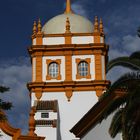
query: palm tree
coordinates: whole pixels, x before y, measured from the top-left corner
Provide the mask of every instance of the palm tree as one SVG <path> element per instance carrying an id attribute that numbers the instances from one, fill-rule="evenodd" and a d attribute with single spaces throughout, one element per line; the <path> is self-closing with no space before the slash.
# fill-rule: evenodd
<path id="1" fill-rule="evenodd" d="M 104 119 L 106 119 L 111 113 L 115 112 L 109 129 L 109 133 L 112 138 L 114 138 L 119 132 L 123 132 L 122 133 L 123 140 L 140 140 L 140 53 L 139 51 L 134 53 L 128 57 L 120 57 L 113 60 L 108 63 L 107 68 L 107 72 L 112 68 L 116 66 L 121 66 L 129 68 L 134 71 L 125 74 L 122 76 L 110 86 L 110 87 L 103 95 L 100 99 L 101 100 L 102 100 L 114 92 L 118 92 L 120 90 L 124 92 L 122 92 L 123 94 L 119 96 L 118 96 L 108 104 L 106 108 L 102 113 L 101 117 L 100 122 Z"/>
<path id="2" fill-rule="evenodd" d="M 138 29 L 138 35 L 140 38 L 140 26 Z"/>
<path id="3" fill-rule="evenodd" d="M 7 102 L 3 101 L 0 97 L 0 121 L 2 121 L 6 119 L 6 117 L 2 111 L 4 110 L 8 110 L 11 109 L 12 105 L 10 102 Z M 0 93 L 2 94 L 6 92 L 7 91 L 9 91 L 9 88 L 2 86 L 0 86 Z"/>

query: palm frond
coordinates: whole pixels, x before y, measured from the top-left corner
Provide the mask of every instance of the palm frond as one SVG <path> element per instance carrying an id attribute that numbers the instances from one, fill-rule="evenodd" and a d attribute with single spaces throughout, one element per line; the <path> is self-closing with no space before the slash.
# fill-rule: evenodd
<path id="1" fill-rule="evenodd" d="M 139 122 L 140 119 L 140 111 L 136 111 L 139 112 L 139 114 L 136 115 L 136 118 L 134 117 L 136 119 L 129 121 L 129 127 L 126 128 L 128 128 L 128 132 L 129 140 L 139 140 L 140 136 L 140 122 L 139 124 L 140 120 Z"/>
<path id="2" fill-rule="evenodd" d="M 140 51 L 135 51 L 137 52 L 132 53 L 129 58 L 132 59 L 136 59 L 140 61 Z"/>
<path id="3" fill-rule="evenodd" d="M 126 88 L 126 89 L 130 88 L 128 89 L 135 87 L 133 86 L 139 85 L 140 81 L 140 73 L 138 72 L 129 72 L 127 73 L 122 76 L 117 80 L 115 80 L 117 81 L 113 83 L 109 89 L 109 91 L 110 93 L 117 89 L 122 88 Z"/>
<path id="4" fill-rule="evenodd" d="M 107 64 L 106 73 L 112 68 L 116 66 L 120 66 L 132 69 L 133 70 L 140 70 L 140 61 L 136 59 L 131 59 L 128 57 L 120 57 L 112 60 Z"/>
<path id="5" fill-rule="evenodd" d="M 100 115 L 100 120 L 99 121 L 101 124 L 102 120 L 109 118 L 107 117 L 110 116 L 114 111 L 115 113 L 116 109 L 119 109 L 122 104 L 123 106 L 126 101 L 126 97 L 122 96 L 124 97 L 117 98 L 111 101 L 102 112 Z"/>
<path id="6" fill-rule="evenodd" d="M 122 131 L 122 115 L 123 109 L 119 109 L 114 115 L 111 122 L 110 126 L 109 131 L 110 136 L 113 138 L 120 132 Z"/>
<path id="7" fill-rule="evenodd" d="M 110 95 L 108 94 L 113 94 L 114 91 L 116 91 L 116 89 L 124 88 L 126 89 L 130 89 L 135 86 L 140 85 L 140 78 L 139 73 L 135 72 L 131 72 L 133 73 L 128 73 L 122 76 L 108 89 L 100 99 L 100 100 L 104 100 L 102 99 L 107 98 L 105 97 Z M 117 109 L 122 105 L 126 104 L 129 97 L 133 95 L 132 92 L 127 92 L 127 94 L 126 94 L 114 99 L 115 100 L 110 101 L 108 105 L 106 107 L 104 111 L 102 112 L 101 117 L 99 121 L 101 122 L 104 118 L 105 119 Z M 137 97 L 136 95 L 135 97 Z"/>
<path id="8" fill-rule="evenodd" d="M 0 110 L 10 110 L 12 106 L 12 103 L 8 102 L 3 102 L 5 101 L 0 100 Z"/>
<path id="9" fill-rule="evenodd" d="M 139 111 L 140 102 L 138 101 L 140 101 L 138 98 L 137 102 L 135 101 L 128 105 L 127 106 L 125 110 L 125 121 L 127 125 L 126 127 L 130 128 L 134 123 L 134 121 L 136 125 L 137 124 L 138 126 L 138 123 L 140 128 L 140 109 Z"/>
<path id="10" fill-rule="evenodd" d="M 107 88 L 106 92 L 105 92 L 99 97 L 99 101 L 102 101 L 103 100 L 110 95 L 108 91 L 108 90 Z"/>

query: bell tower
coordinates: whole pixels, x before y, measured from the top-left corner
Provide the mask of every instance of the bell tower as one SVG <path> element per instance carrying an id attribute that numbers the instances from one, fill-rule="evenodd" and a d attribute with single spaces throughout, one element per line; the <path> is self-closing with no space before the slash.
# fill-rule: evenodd
<path id="1" fill-rule="evenodd" d="M 98 22 L 98 17 L 95 17 L 93 25 L 88 19 L 74 13 L 71 9 L 71 5 L 70 0 L 66 0 L 66 9 L 64 13 L 55 17 L 51 19 L 42 27 L 40 19 L 39 18 L 38 22 L 35 21 L 33 26 L 32 43 L 28 50 L 31 58 L 32 66 L 32 81 L 28 84 L 28 88 L 30 92 L 31 100 L 31 105 L 34 109 L 35 128 L 35 132 L 37 135 L 46 137 L 46 140 L 71 140 L 75 138 L 73 134 L 68 131 L 85 115 L 98 100 L 98 98 L 109 85 L 109 81 L 106 80 L 106 75 L 105 71 L 107 60 L 108 54 L 108 50 L 109 46 L 105 44 L 105 38 L 102 19 Z"/>

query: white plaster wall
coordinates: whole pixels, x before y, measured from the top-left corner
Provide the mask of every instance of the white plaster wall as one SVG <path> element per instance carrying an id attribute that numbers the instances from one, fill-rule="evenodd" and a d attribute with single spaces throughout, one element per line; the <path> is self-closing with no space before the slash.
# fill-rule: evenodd
<path id="1" fill-rule="evenodd" d="M 102 61 L 101 59 L 102 63 L 102 80 L 105 80 L 105 56 L 102 56 Z"/>
<path id="2" fill-rule="evenodd" d="M 34 82 L 36 79 L 36 60 L 35 56 L 32 60 L 32 67 L 33 71 L 32 69 L 33 74 L 32 81 Z"/>
<path id="3" fill-rule="evenodd" d="M 0 129 L 0 135 L 2 135 L 0 138 L 0 140 L 12 140 L 12 136 L 11 138 L 10 136 L 6 134 Z"/>
<path id="4" fill-rule="evenodd" d="M 72 37 L 72 44 L 85 44 L 94 43 L 94 37 L 92 36 L 79 36 L 81 37 L 77 36 L 76 37 Z"/>
<path id="5" fill-rule="evenodd" d="M 93 138 L 95 134 L 94 132 L 94 128 L 93 128 L 88 132 L 86 134 L 81 140 L 93 140 Z M 100 131 L 98 134 L 100 135 Z"/>
<path id="6" fill-rule="evenodd" d="M 57 129 L 52 127 L 42 127 L 38 126 L 38 128 L 37 126 L 35 132 L 38 136 L 42 136 L 45 137 L 45 140 L 57 140 Z"/>
<path id="7" fill-rule="evenodd" d="M 31 95 L 31 107 L 38 105 L 37 104 L 37 99 L 34 92 L 32 92 Z"/>
<path id="8" fill-rule="evenodd" d="M 96 95 L 95 91 L 85 91 L 83 92 L 74 92 L 70 102 L 68 102 L 64 92 L 57 92 L 43 93 L 41 100 L 58 100 L 59 115 L 60 119 L 60 131 L 62 140 L 70 140 L 75 139 L 75 136 L 71 133 L 68 131 L 86 114 L 97 101 L 98 99 Z M 36 100 L 36 98 L 34 94 L 32 94 L 32 100 Z M 39 135 L 38 132 L 37 134 Z M 47 137 L 47 132 L 46 135 Z M 41 135 L 41 132 L 40 133 Z"/>
<path id="9" fill-rule="evenodd" d="M 100 43 L 104 43 L 104 37 L 100 37 Z"/>
<path id="10" fill-rule="evenodd" d="M 43 69 L 42 75 L 44 83 L 45 82 L 53 82 L 64 81 L 65 79 L 65 57 L 63 56 L 49 56 L 47 57 L 43 57 L 43 68 L 42 71 Z M 48 67 L 46 63 L 47 58 L 48 59 L 54 60 L 58 59 L 61 59 L 60 72 L 61 76 L 61 80 L 52 79 L 50 80 L 46 80 L 47 72 L 47 67 Z"/>
<path id="11" fill-rule="evenodd" d="M 55 112 L 51 112 L 45 111 L 39 112 L 37 111 L 34 118 L 36 119 L 34 120 L 41 120 L 39 119 L 44 120 L 52 120 L 57 119 L 57 113 Z M 41 118 L 41 113 L 49 113 L 49 118 Z"/>
<path id="12" fill-rule="evenodd" d="M 32 45 L 36 45 L 36 39 L 37 38 L 33 39 Z"/>
<path id="13" fill-rule="evenodd" d="M 44 38 L 43 39 L 43 45 L 54 45 L 65 44 L 65 38 L 63 37 L 46 37 Z"/>
<path id="14" fill-rule="evenodd" d="M 72 79 L 75 81 L 86 81 L 95 80 L 95 56 L 93 55 L 75 55 L 77 56 L 72 56 Z M 91 79 L 81 78 L 83 79 L 76 79 L 77 70 L 77 66 L 76 59 L 78 58 L 83 59 L 83 60 L 87 58 L 90 58 L 91 59 L 90 68 Z"/>
<path id="15" fill-rule="evenodd" d="M 85 135 L 85 136 L 82 137 L 81 140 L 121 140 L 121 134 L 119 134 L 113 139 L 111 138 L 108 132 L 109 127 L 112 119 L 112 115 L 110 116 L 105 120 L 102 121 L 101 124 L 97 124 L 95 127 L 90 129 Z"/>

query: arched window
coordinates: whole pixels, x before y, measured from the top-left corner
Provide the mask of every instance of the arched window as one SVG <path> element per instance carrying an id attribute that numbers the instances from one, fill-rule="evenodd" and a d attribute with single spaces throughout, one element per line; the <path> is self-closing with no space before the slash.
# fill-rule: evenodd
<path id="1" fill-rule="evenodd" d="M 58 76 L 59 70 L 58 64 L 55 62 L 53 62 L 49 64 L 49 68 L 48 71 L 51 78 L 56 78 Z"/>
<path id="2" fill-rule="evenodd" d="M 88 63 L 84 61 L 83 61 L 79 63 L 78 66 L 78 74 L 83 77 L 86 77 L 88 74 Z"/>

